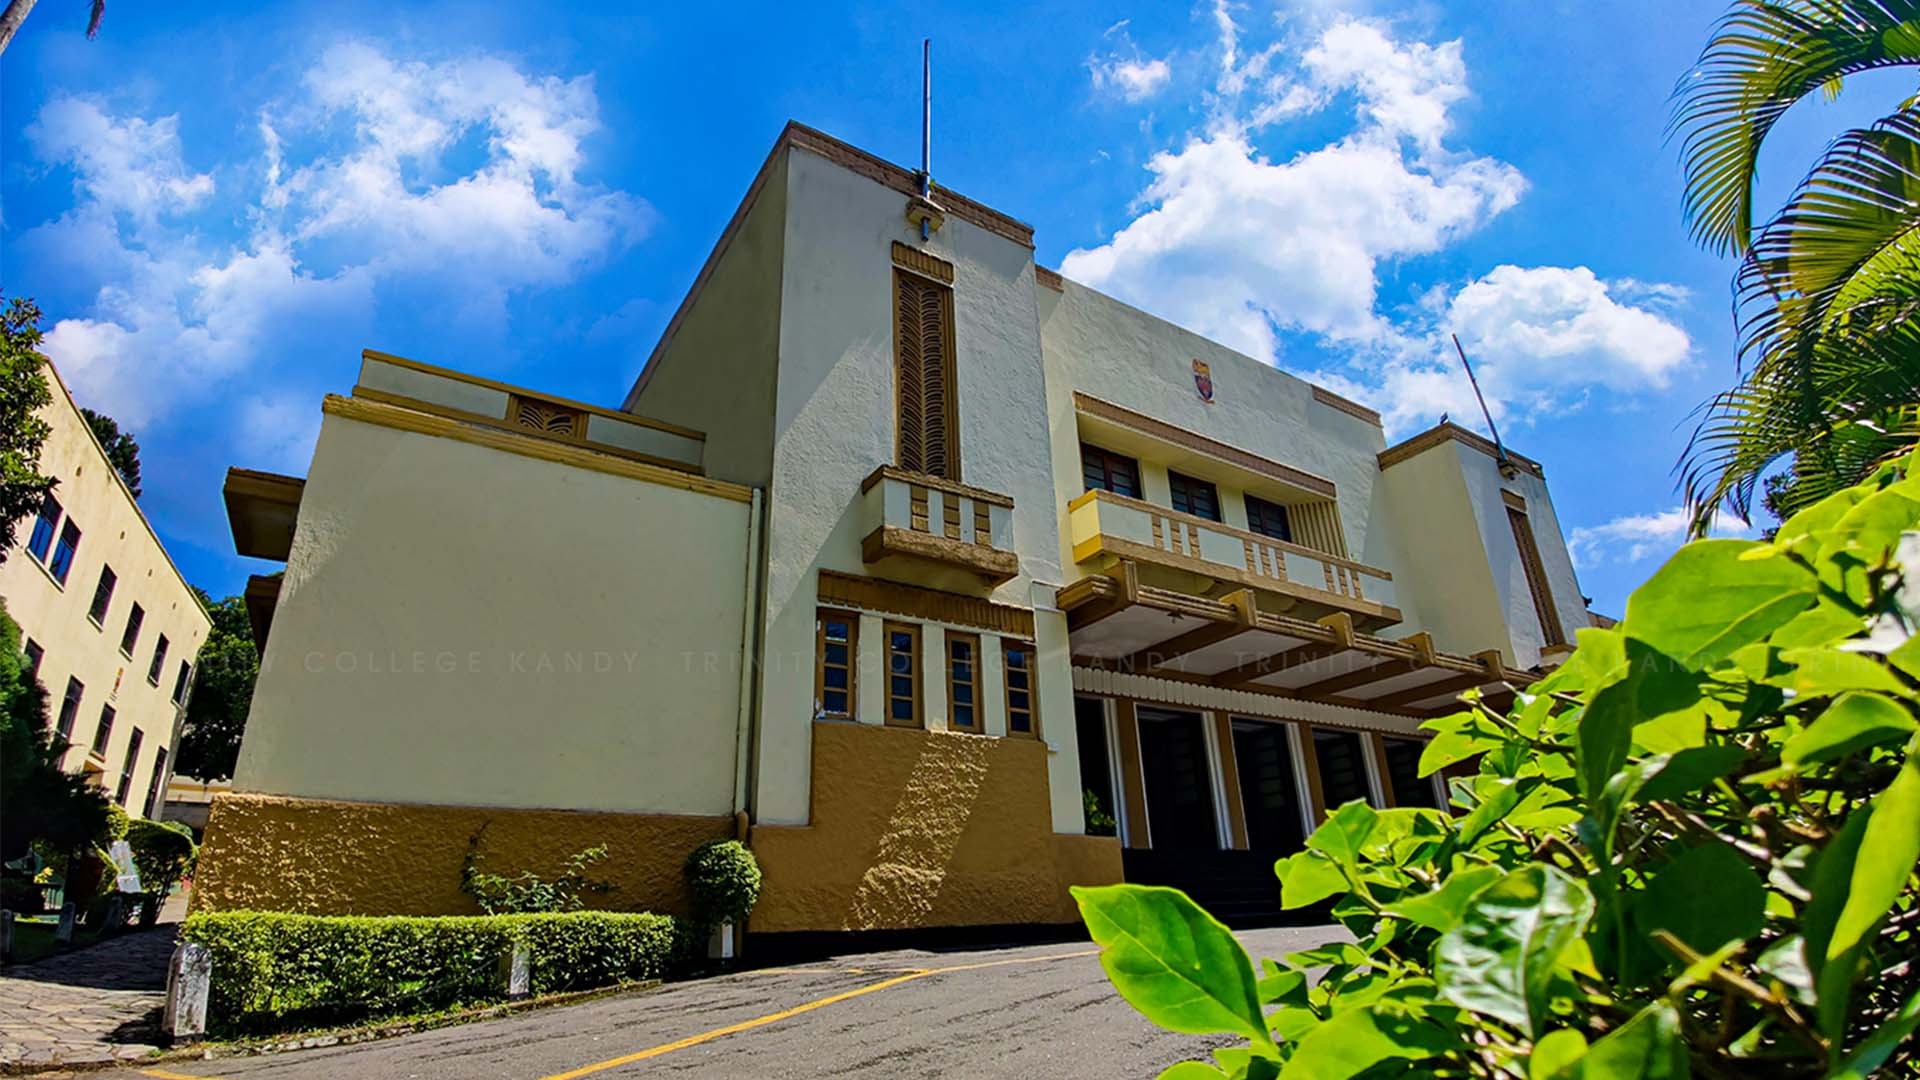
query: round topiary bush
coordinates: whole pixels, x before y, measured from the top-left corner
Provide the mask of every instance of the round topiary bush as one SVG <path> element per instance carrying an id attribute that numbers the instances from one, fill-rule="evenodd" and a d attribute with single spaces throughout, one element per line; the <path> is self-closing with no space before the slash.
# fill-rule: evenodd
<path id="1" fill-rule="evenodd" d="M 709 841 L 693 851 L 685 863 L 684 871 L 692 896 L 695 917 L 707 923 L 739 922 L 745 919 L 758 899 L 762 881 L 762 873 L 751 851 L 737 840 Z"/>

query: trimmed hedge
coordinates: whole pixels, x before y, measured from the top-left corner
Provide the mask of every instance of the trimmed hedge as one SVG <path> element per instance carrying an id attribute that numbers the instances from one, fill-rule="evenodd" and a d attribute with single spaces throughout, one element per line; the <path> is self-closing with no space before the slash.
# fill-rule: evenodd
<path id="1" fill-rule="evenodd" d="M 735 840 L 718 840 L 705 843 L 691 853 L 683 866 L 693 901 L 693 909 L 698 919 L 707 924 L 744 921 L 755 905 L 762 885 L 762 873 L 753 854 L 745 845 Z"/>
<path id="2" fill-rule="evenodd" d="M 208 948 L 213 962 L 209 1022 L 217 1034 L 263 1034 L 487 1003 L 505 998 L 500 962 L 518 940 L 529 946 L 531 989 L 535 994 L 612 985 L 621 981 L 664 977 L 680 970 L 695 954 L 695 934 L 688 924 L 670 916 L 640 913 L 582 912 L 485 916 L 321 916 L 243 911 L 195 914 L 184 923 L 183 938 Z"/>

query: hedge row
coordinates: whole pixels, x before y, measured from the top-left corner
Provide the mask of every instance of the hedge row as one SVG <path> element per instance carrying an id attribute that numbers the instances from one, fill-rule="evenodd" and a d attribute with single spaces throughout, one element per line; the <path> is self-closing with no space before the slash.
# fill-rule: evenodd
<path id="1" fill-rule="evenodd" d="M 531 960 L 531 989 L 535 994 L 612 985 L 621 981 L 663 977 L 685 966 L 700 945 L 690 924 L 670 916 L 640 913 L 582 912 L 463 917 L 325 916 L 240 911 L 197 914 L 187 919 L 182 936 L 209 949 L 213 963 L 209 1021 L 220 1035 L 259 1033 L 314 1027 L 498 1001 L 506 996 L 500 962 L 518 940 L 526 942 Z"/>

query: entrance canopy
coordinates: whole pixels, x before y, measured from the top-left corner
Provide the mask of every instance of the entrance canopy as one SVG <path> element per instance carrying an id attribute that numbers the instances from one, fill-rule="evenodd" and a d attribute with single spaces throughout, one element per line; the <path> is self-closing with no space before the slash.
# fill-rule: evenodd
<path id="1" fill-rule="evenodd" d="M 1425 632 L 1394 639 L 1356 631 L 1350 614 L 1338 612 L 1313 621 L 1258 610 L 1251 590 L 1239 590 L 1218 598 L 1202 597 L 1140 584 L 1132 563 L 1121 563 L 1116 574 L 1087 577 L 1058 590 L 1057 603 L 1067 615 L 1074 660 L 1078 664 L 1234 689 L 1418 716 L 1451 710 L 1458 694 L 1473 687 L 1507 689 L 1508 673 L 1497 649 L 1466 657 L 1437 651 Z"/>

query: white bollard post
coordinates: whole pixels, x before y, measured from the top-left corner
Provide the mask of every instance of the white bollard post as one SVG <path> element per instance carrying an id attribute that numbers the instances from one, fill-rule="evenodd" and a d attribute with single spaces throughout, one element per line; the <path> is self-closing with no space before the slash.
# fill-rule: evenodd
<path id="1" fill-rule="evenodd" d="M 163 1034 L 171 1045 L 181 1045 L 198 1041 L 205 1036 L 212 963 L 209 951 L 203 946 L 190 942 L 181 942 L 174 951 L 169 964 L 166 1002 L 163 1015 Z"/>
<path id="2" fill-rule="evenodd" d="M 508 1000 L 522 1000 L 530 996 L 530 951 L 526 941 L 516 941 L 510 950 L 500 957 L 500 977 L 505 989 Z"/>
<path id="3" fill-rule="evenodd" d="M 71 944 L 74 932 L 77 912 L 75 905 L 72 901 L 67 901 L 62 905 L 55 933 L 56 944 L 61 947 L 65 947 Z"/>
<path id="4" fill-rule="evenodd" d="M 735 956 L 735 927 L 732 921 L 722 923 L 715 928 L 710 939 L 708 953 L 709 959 L 732 960 Z"/>

